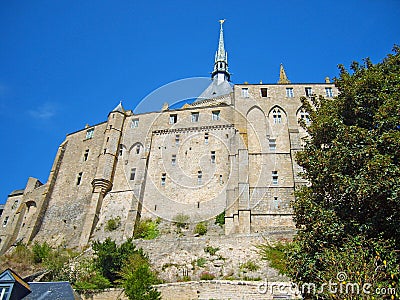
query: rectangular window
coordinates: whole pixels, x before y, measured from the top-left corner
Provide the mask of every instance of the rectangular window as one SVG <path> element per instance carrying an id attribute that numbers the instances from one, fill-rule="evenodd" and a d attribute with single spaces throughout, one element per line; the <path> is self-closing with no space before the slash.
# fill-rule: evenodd
<path id="1" fill-rule="evenodd" d="M 306 87 L 305 90 L 306 97 L 311 97 L 313 92 L 312 93 L 312 88 L 310 87 Z"/>
<path id="2" fill-rule="evenodd" d="M 121 143 L 119 146 L 119 156 L 122 156 L 123 152 L 123 146 Z"/>
<path id="3" fill-rule="evenodd" d="M 279 184 L 278 183 L 278 171 L 272 171 L 272 183 L 275 185 Z"/>
<path id="4" fill-rule="evenodd" d="M 139 125 L 139 119 L 133 119 L 131 123 L 131 128 L 137 128 Z"/>
<path id="5" fill-rule="evenodd" d="M 216 159 L 216 152 L 215 151 L 211 151 L 211 163 L 215 163 Z"/>
<path id="6" fill-rule="evenodd" d="M 198 171 L 197 180 L 198 184 L 202 184 L 202 171 Z"/>
<path id="7" fill-rule="evenodd" d="M 92 128 L 86 131 L 86 139 L 90 139 L 93 138 L 94 132 L 94 128 Z"/>
<path id="8" fill-rule="evenodd" d="M 165 186 L 166 180 L 166 173 L 162 173 L 161 178 L 161 186 Z"/>
<path id="9" fill-rule="evenodd" d="M 199 120 L 199 113 L 197 112 L 193 112 L 191 115 L 191 122 L 198 122 Z"/>
<path id="10" fill-rule="evenodd" d="M 169 124 L 173 124 L 177 123 L 178 116 L 176 115 L 178 114 L 171 114 L 169 118 Z"/>
<path id="11" fill-rule="evenodd" d="M 0 287 L 0 300 L 4 300 L 9 299 L 10 287 Z M 1 242 L 1 238 L 0 240 Z"/>
<path id="12" fill-rule="evenodd" d="M 241 96 L 244 98 L 248 98 L 249 97 L 249 93 L 248 88 L 242 88 L 241 92 Z"/>
<path id="13" fill-rule="evenodd" d="M 173 166 L 177 165 L 176 164 L 176 155 L 172 155 L 171 164 Z"/>
<path id="14" fill-rule="evenodd" d="M 276 150 L 276 139 L 274 139 L 270 138 L 269 141 L 269 149 L 272 150 Z"/>
<path id="15" fill-rule="evenodd" d="M 209 141 L 209 133 L 205 133 L 204 138 L 204 143 L 207 145 Z"/>
<path id="16" fill-rule="evenodd" d="M 136 168 L 132 168 L 131 171 L 130 175 L 130 179 L 131 181 L 135 180 L 136 172 Z"/>
<path id="17" fill-rule="evenodd" d="M 83 173 L 81 171 L 78 175 L 77 180 L 76 186 L 77 184 L 77 186 L 81 184 L 82 176 Z"/>
<path id="18" fill-rule="evenodd" d="M 7 215 L 4 219 L 3 223 L 3 227 L 6 227 L 8 222 L 9 218 Z"/>
<path id="19" fill-rule="evenodd" d="M 286 88 L 286 97 L 290 97 L 288 98 L 294 97 L 293 88 Z"/>
<path id="20" fill-rule="evenodd" d="M 83 159 L 85 160 L 83 161 L 87 161 L 88 160 L 89 150 L 90 149 L 86 149 L 84 155 Z"/>
<path id="21" fill-rule="evenodd" d="M 261 88 L 261 97 L 268 97 L 268 89 L 266 88 Z"/>
<path id="22" fill-rule="evenodd" d="M 332 88 L 325 88 L 326 93 L 326 97 L 332 98 L 333 97 L 333 93 Z"/>
<path id="23" fill-rule="evenodd" d="M 181 136 L 177 135 L 175 137 L 175 143 L 178 147 L 180 141 L 180 137 Z"/>
<path id="24" fill-rule="evenodd" d="M 212 111 L 212 120 L 215 121 L 220 120 L 220 112 L 219 110 L 217 111 Z"/>

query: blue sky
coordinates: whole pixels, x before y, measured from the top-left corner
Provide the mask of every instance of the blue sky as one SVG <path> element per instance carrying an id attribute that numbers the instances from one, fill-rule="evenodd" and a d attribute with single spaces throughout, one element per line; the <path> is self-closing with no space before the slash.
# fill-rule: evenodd
<path id="1" fill-rule="evenodd" d="M 228 52 L 232 83 L 257 83 L 261 80 L 265 83 L 274 83 L 278 80 L 279 64 L 284 63 L 289 79 L 293 82 L 323 82 L 325 76 L 338 76 L 337 64 L 349 65 L 351 61 L 369 57 L 375 62 L 381 61 L 391 50 L 394 44 L 400 44 L 400 0 L 324 1 L 142 1 L 67 1 L 60 0 L 4 1 L 0 3 L 0 173 L 0 203 L 4 203 L 11 190 L 24 188 L 29 175 L 46 183 L 58 146 L 67 134 L 83 128 L 87 124 L 105 122 L 108 112 L 122 100 L 125 108 L 134 109 L 136 104 L 154 90 L 172 81 L 197 76 L 208 76 L 212 70 L 214 54 L 217 48 L 219 29 L 218 19 L 225 18 L 225 45 Z"/>

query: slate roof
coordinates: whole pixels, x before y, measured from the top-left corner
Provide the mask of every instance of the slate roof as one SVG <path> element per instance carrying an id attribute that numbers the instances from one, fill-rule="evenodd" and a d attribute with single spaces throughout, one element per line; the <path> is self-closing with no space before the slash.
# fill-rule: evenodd
<path id="1" fill-rule="evenodd" d="M 69 282 L 29 282 L 29 286 L 31 290 L 30 294 L 23 298 L 23 300 L 34 300 L 38 299 L 45 300 L 80 300 L 81 298 L 72 288 Z"/>
<path id="2" fill-rule="evenodd" d="M 210 85 L 205 89 L 195 102 L 197 102 L 202 101 L 207 99 L 211 99 L 225 95 L 229 94 L 234 91 L 231 85 L 228 81 L 224 81 L 219 84 L 218 83 L 217 77 L 215 77 L 212 81 Z"/>

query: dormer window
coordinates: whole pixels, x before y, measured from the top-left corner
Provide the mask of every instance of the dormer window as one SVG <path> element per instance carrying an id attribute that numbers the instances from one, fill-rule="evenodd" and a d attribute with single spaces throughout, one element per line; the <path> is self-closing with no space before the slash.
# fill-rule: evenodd
<path id="1" fill-rule="evenodd" d="M 86 139 L 90 139 L 93 138 L 94 132 L 94 128 L 90 128 L 92 129 L 88 129 L 86 132 Z"/>

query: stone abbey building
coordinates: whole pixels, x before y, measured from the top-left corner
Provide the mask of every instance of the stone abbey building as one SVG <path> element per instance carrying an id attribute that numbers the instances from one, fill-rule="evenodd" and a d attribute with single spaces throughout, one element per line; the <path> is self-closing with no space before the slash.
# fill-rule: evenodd
<path id="1" fill-rule="evenodd" d="M 187 215 L 192 223 L 213 218 L 225 210 L 225 234 L 244 234 L 294 228 L 289 202 L 294 199 L 295 187 L 306 183 L 297 175 L 300 171 L 294 160 L 294 154 L 301 149 L 305 131 L 299 124 L 299 118 L 308 122 L 308 116 L 302 108 L 300 96 L 322 95 L 329 98 L 338 94 L 335 86 L 326 79 L 324 83 L 290 83 L 281 64 L 278 84 L 231 84 L 221 20 L 219 43 L 210 84 L 194 102 L 177 109 L 170 109 L 167 104 L 158 112 L 136 114 L 124 108 L 121 103 L 109 113 L 106 122 L 84 128 L 68 135 L 59 147 L 47 182 L 43 184 L 35 178 L 29 178 L 25 189 L 14 191 L 9 195 L 0 218 L 0 251 L 4 251 L 17 242 L 41 241 L 46 240 L 52 244 L 65 244 L 71 247 L 84 247 L 92 239 L 98 238 L 108 220 L 117 218 L 121 221 L 118 229 L 109 233 L 114 239 L 123 240 L 133 236 L 135 225 L 141 218 L 158 218 L 171 221 L 178 215 Z"/>

